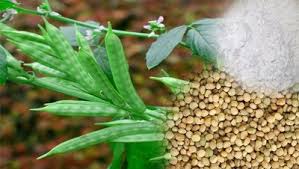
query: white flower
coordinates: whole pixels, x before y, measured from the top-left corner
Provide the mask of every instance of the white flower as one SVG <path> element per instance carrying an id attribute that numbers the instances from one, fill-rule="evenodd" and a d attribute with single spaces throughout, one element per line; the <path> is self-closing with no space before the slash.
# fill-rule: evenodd
<path id="1" fill-rule="evenodd" d="M 148 24 L 143 26 L 144 29 L 154 32 L 158 31 L 162 32 L 165 31 L 165 25 L 161 22 L 164 22 L 164 17 L 162 16 L 158 16 L 160 17 L 156 20 L 148 21 Z"/>
<path id="2" fill-rule="evenodd" d="M 14 9 L 8 9 L 2 14 L 2 18 L 4 18 L 1 20 L 9 20 L 9 21 L 13 19 L 14 15 L 18 14 L 16 13 L 18 12 Z"/>
<path id="3" fill-rule="evenodd" d="M 92 40 L 93 36 L 93 30 L 89 30 L 91 29 L 87 30 L 86 31 L 85 33 L 87 34 L 85 36 L 86 40 L 89 40 L 87 41 Z"/>
<path id="4" fill-rule="evenodd" d="M 157 19 L 157 23 L 162 24 L 160 23 L 164 22 L 164 17 L 163 16 L 159 16 L 158 21 Z"/>

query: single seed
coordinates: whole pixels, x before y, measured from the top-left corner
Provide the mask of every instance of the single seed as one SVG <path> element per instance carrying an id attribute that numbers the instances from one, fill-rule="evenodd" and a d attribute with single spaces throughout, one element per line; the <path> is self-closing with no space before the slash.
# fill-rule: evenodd
<path id="1" fill-rule="evenodd" d="M 204 150 L 200 150 L 197 152 L 197 156 L 200 158 L 204 157 L 206 152 Z"/>
<path id="2" fill-rule="evenodd" d="M 196 134 L 195 133 L 192 137 L 192 141 L 195 142 L 199 142 L 201 138 L 200 135 Z"/>
<path id="3" fill-rule="evenodd" d="M 215 87 L 215 84 L 211 83 L 209 83 L 206 85 L 206 89 L 210 90 L 215 89 L 216 85 Z"/>
<path id="4" fill-rule="evenodd" d="M 232 108 L 231 111 L 232 116 L 233 115 L 237 115 L 239 112 L 237 108 Z"/>
<path id="5" fill-rule="evenodd" d="M 256 110 L 255 114 L 256 118 L 261 118 L 264 114 L 263 110 L 259 109 L 257 110 Z"/>
<path id="6" fill-rule="evenodd" d="M 191 102 L 193 103 L 190 103 L 190 109 L 193 110 L 197 108 L 198 106 L 199 105 L 195 102 Z"/>

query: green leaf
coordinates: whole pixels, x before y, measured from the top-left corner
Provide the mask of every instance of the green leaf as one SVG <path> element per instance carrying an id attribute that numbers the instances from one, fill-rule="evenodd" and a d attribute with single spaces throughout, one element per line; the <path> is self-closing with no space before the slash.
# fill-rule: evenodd
<path id="1" fill-rule="evenodd" d="M 0 3 L 0 11 L 5 11 L 3 10 L 9 9 L 17 5 L 10 0 L 1 0 Z"/>
<path id="2" fill-rule="evenodd" d="M 43 155 L 38 158 L 39 159 L 58 154 L 65 153 L 85 148 L 101 143 L 106 142 L 108 142 L 117 138 L 129 135 L 143 134 L 155 132 L 159 132 L 159 131 L 158 127 L 153 124 L 149 123 L 142 123 L 138 124 L 131 124 L 115 126 L 103 129 L 83 135 L 79 137 L 69 140 L 58 145 L 51 150 L 47 153 Z"/>
<path id="3" fill-rule="evenodd" d="M 123 158 L 123 154 L 125 150 L 125 145 L 122 143 L 111 143 L 113 151 L 113 158 L 112 162 L 108 168 L 109 169 L 121 169 L 122 165 Z"/>
<path id="4" fill-rule="evenodd" d="M 161 35 L 157 40 L 157 41 L 152 44 L 146 55 L 146 59 L 147 67 L 150 69 L 158 65 L 159 64 L 170 55 L 173 50 L 182 40 L 187 29 L 187 26 L 183 25 L 184 26 L 177 27 L 164 34 Z"/>
<path id="5" fill-rule="evenodd" d="M 7 63 L 7 59 L 6 59 L 8 54 L 6 53 L 8 53 L 0 44 L 0 84 L 4 84 L 6 82 L 8 74 Z"/>
<path id="6" fill-rule="evenodd" d="M 188 87 L 186 86 L 190 83 L 187 81 L 183 81 L 185 80 L 178 79 L 171 77 L 151 77 L 149 78 L 160 82 L 167 86 L 174 94 L 179 94 L 179 93 L 184 91 L 185 87 Z"/>
<path id="7" fill-rule="evenodd" d="M 220 20 L 218 19 L 205 19 L 194 22 L 191 26 L 191 29 L 187 32 L 186 37 L 186 43 L 191 49 L 194 55 L 198 56 L 203 59 L 204 62 L 209 63 L 214 63 L 216 62 L 217 52 L 217 45 L 218 47 L 216 40 L 216 31 L 218 31 L 221 29 L 218 24 Z"/>
<path id="8" fill-rule="evenodd" d="M 128 165 L 127 169 L 164 169 L 165 167 L 164 162 L 162 161 L 150 161 L 150 159 L 161 156 L 165 154 L 165 146 L 163 142 L 147 142 L 143 143 L 130 143 L 126 144 L 127 156 Z"/>
<path id="9" fill-rule="evenodd" d="M 86 116 L 87 117 L 107 117 L 120 116 L 124 116 L 128 113 L 126 111 L 112 105 L 113 104 L 102 102 L 97 102 L 77 101 L 72 101 L 72 104 L 71 102 L 67 103 L 58 102 L 52 103 L 47 103 L 46 107 L 34 109 L 30 109 L 36 111 L 44 111 L 52 114 L 61 116 L 82 117 Z"/>
<path id="10" fill-rule="evenodd" d="M 142 134 L 132 135 L 120 137 L 116 139 L 112 140 L 112 142 L 130 143 L 136 142 L 134 143 L 141 142 L 147 142 L 162 141 L 164 138 L 164 134 L 162 133 L 151 133 L 147 134 Z"/>

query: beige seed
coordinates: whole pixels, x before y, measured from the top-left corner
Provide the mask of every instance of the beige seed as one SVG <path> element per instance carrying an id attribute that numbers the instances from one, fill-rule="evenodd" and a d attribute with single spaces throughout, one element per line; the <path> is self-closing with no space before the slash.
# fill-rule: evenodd
<path id="1" fill-rule="evenodd" d="M 237 115 L 239 112 L 237 108 L 232 108 L 230 112 L 231 112 L 232 115 Z"/>
<path id="2" fill-rule="evenodd" d="M 191 102 L 189 107 L 191 107 L 189 108 L 193 110 L 197 108 L 198 108 L 198 104 L 195 102 Z"/>
<path id="3" fill-rule="evenodd" d="M 201 158 L 204 157 L 206 152 L 204 150 L 200 150 L 197 152 L 197 156 Z"/>
<path id="4" fill-rule="evenodd" d="M 216 85 L 215 87 L 215 84 L 211 83 L 209 83 L 206 85 L 206 89 L 211 90 L 215 89 Z"/>
<path id="5" fill-rule="evenodd" d="M 235 96 L 236 94 L 235 88 L 234 90 L 233 88 L 228 91 L 229 96 Z"/>
<path id="6" fill-rule="evenodd" d="M 190 146 L 189 149 L 190 153 L 195 153 L 197 150 L 195 146 Z"/>
<path id="7" fill-rule="evenodd" d="M 268 115 L 267 120 L 269 123 L 274 123 L 276 119 L 275 118 L 274 116 L 269 116 Z"/>
<path id="8" fill-rule="evenodd" d="M 201 141 L 199 140 L 201 139 L 200 135 L 196 134 L 195 133 L 192 137 L 192 141 L 195 142 Z"/>
<path id="9" fill-rule="evenodd" d="M 173 132 L 169 131 L 167 131 L 165 135 L 165 137 L 169 140 L 173 138 L 174 136 Z"/>
<path id="10" fill-rule="evenodd" d="M 274 116 L 276 120 L 281 120 L 283 117 L 281 114 L 277 113 L 276 112 Z"/>
<path id="11" fill-rule="evenodd" d="M 249 153 L 253 152 L 253 148 L 249 145 L 247 145 L 245 149 L 246 152 Z"/>
<path id="12" fill-rule="evenodd" d="M 286 104 L 286 100 L 282 98 L 283 99 L 278 99 L 276 103 L 277 105 L 282 106 Z"/>
<path id="13" fill-rule="evenodd" d="M 261 118 L 264 114 L 263 110 L 259 109 L 257 110 L 256 110 L 255 114 L 256 118 Z"/>
<path id="14" fill-rule="evenodd" d="M 194 122 L 194 118 L 192 116 L 188 116 L 186 120 L 187 125 L 188 124 L 192 124 Z"/>
<path id="15" fill-rule="evenodd" d="M 245 102 L 249 102 L 251 99 L 251 95 L 247 93 L 246 92 L 243 96 Z"/>
<path id="16" fill-rule="evenodd" d="M 235 158 L 238 159 L 242 159 L 243 155 L 242 156 L 242 152 L 239 151 L 235 153 Z"/>
<path id="17" fill-rule="evenodd" d="M 188 104 L 192 102 L 192 97 L 191 96 L 186 96 L 188 97 L 185 97 L 184 101 L 186 101 L 184 102 Z"/>
<path id="18" fill-rule="evenodd" d="M 207 142 L 208 141 L 213 139 L 213 135 L 211 134 L 207 134 L 205 138 L 206 138 Z"/>

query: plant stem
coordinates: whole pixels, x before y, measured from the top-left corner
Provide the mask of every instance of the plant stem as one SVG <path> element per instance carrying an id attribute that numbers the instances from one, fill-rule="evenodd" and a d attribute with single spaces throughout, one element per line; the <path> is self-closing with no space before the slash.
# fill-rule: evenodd
<path id="1" fill-rule="evenodd" d="M 37 15 L 49 18 L 66 23 L 71 24 L 77 25 L 88 28 L 93 29 L 99 29 L 102 31 L 107 32 L 108 30 L 108 28 L 101 26 L 96 25 L 94 24 L 90 24 L 85 22 L 79 21 L 72 19 L 64 17 L 56 13 L 52 12 L 44 12 L 32 10 L 24 8 L 17 6 L 12 7 L 20 13 L 26 14 Z M 121 36 L 130 36 L 144 38 L 155 38 L 155 39 L 159 37 L 159 35 L 152 35 L 148 33 L 144 33 L 128 31 L 118 30 L 113 29 L 113 32 L 118 35 Z M 180 42 L 180 45 L 186 48 L 189 48 L 187 44 L 184 42 Z"/>
<path id="2" fill-rule="evenodd" d="M 63 22 L 70 24 L 78 25 L 81 26 L 93 29 L 99 29 L 106 32 L 108 31 L 108 28 L 100 26 L 79 21 L 61 16 L 62 15 L 57 15 L 56 13 L 46 12 L 42 12 L 28 9 L 17 6 L 14 6 L 16 7 L 12 7 L 20 13 L 35 15 L 43 16 L 49 18 Z M 157 38 L 160 36 L 158 35 L 151 35 L 147 33 L 143 33 L 127 31 L 119 30 L 113 30 L 114 33 L 121 36 L 131 36 L 145 38 Z"/>

